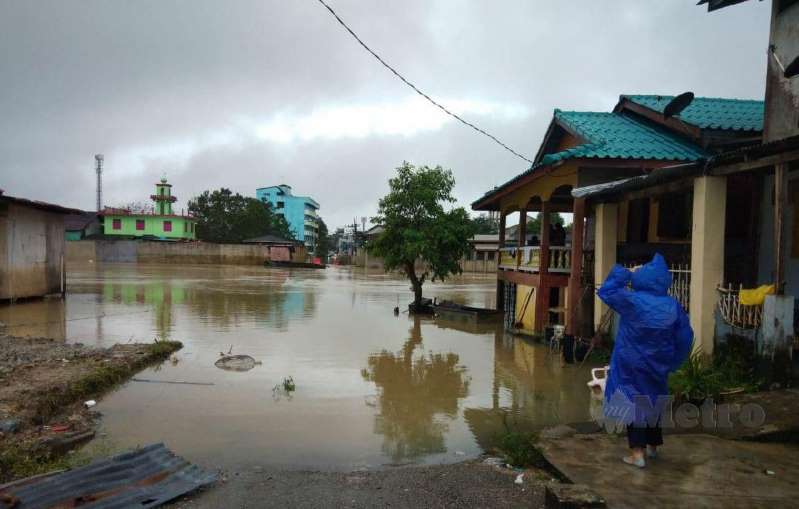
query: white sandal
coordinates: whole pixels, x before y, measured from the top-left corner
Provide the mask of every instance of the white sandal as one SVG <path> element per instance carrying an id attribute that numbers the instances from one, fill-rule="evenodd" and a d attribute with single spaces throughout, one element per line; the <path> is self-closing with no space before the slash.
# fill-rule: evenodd
<path id="1" fill-rule="evenodd" d="M 646 464 L 645 460 L 643 458 L 637 459 L 633 457 L 630 457 L 626 456 L 622 458 L 623 462 L 629 465 L 635 466 L 639 468 L 645 468 Z"/>

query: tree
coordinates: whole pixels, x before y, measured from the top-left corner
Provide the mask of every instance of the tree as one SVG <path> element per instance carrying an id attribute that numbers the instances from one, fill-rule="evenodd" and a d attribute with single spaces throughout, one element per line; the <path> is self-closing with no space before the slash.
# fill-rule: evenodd
<path id="1" fill-rule="evenodd" d="M 526 232 L 532 234 L 536 235 L 540 235 L 541 227 L 541 215 L 540 213 L 534 218 L 528 219 L 527 223 Z M 555 225 L 559 225 L 563 226 L 565 222 L 564 218 L 558 213 L 550 213 L 550 224 L 554 226 Z"/>
<path id="2" fill-rule="evenodd" d="M 328 229 L 325 222 L 320 216 L 318 219 L 318 232 L 316 248 L 315 255 L 324 259 L 327 259 L 330 244 L 329 242 Z"/>
<path id="3" fill-rule="evenodd" d="M 427 279 L 440 280 L 461 272 L 460 260 L 470 249 L 469 239 L 474 235 L 474 227 L 466 210 L 461 207 L 445 211 L 444 205 L 455 201 L 451 193 L 455 183 L 452 172 L 438 166 L 431 168 L 427 166 L 416 167 L 404 161 L 394 178 L 389 179 L 390 192 L 380 200 L 377 216 L 372 219 L 372 223 L 383 226 L 384 230 L 369 246 L 376 256 L 382 257 L 386 271 L 398 269 L 403 270 L 411 283 L 414 294 L 414 306 L 419 306 L 422 298 L 422 286 Z M 417 261 L 421 262 L 421 273 L 417 274 L 415 266 Z"/>
<path id="4" fill-rule="evenodd" d="M 189 201 L 188 208 L 189 213 L 197 219 L 197 235 L 200 240 L 215 242 L 240 242 L 246 239 L 270 234 L 287 239 L 295 239 L 285 218 L 278 214 L 274 213 L 269 205 L 254 198 L 245 197 L 226 188 L 222 188 L 213 192 L 207 191 Z"/>
<path id="5" fill-rule="evenodd" d="M 499 234 L 499 221 L 486 214 L 481 214 L 471 220 L 475 228 L 475 234 Z"/>
<path id="6" fill-rule="evenodd" d="M 133 201 L 120 205 L 110 208 L 122 209 L 130 211 L 130 212 L 135 214 L 154 213 L 154 207 L 151 202 L 137 201 Z"/>
<path id="7" fill-rule="evenodd" d="M 459 401 L 468 395 L 470 381 L 458 355 L 454 353 L 426 353 L 422 347 L 421 322 L 416 316 L 410 331 L 410 336 L 399 352 L 384 351 L 368 356 L 368 367 L 360 371 L 364 380 L 374 383 L 378 390 L 379 413 L 375 417 L 374 431 L 383 435 L 383 450 L 395 463 L 423 455 L 446 452 L 445 434 L 448 429 L 448 420 L 453 420 L 458 416 Z"/>

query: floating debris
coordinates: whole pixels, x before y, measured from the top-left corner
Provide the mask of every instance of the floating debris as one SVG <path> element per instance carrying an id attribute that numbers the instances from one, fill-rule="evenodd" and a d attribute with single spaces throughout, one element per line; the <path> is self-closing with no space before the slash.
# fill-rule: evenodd
<path id="1" fill-rule="evenodd" d="M 289 399 L 292 399 L 293 392 L 296 390 L 296 386 L 294 382 L 293 377 L 289 376 L 289 377 L 284 378 L 281 384 L 278 384 L 273 387 L 273 398 L 276 400 L 280 400 L 281 396 L 285 396 Z"/>
<path id="2" fill-rule="evenodd" d="M 224 355 L 215 362 L 215 366 L 221 369 L 229 371 L 245 372 L 251 370 L 257 365 L 261 365 L 261 362 L 248 355 Z"/>
<path id="3" fill-rule="evenodd" d="M 214 385 L 214 383 L 208 382 L 193 382 L 185 381 L 177 380 L 179 381 L 161 380 L 155 380 L 147 379 L 133 378 L 130 380 L 134 382 L 149 383 L 157 383 L 172 384 L 189 385 L 212 386 Z"/>

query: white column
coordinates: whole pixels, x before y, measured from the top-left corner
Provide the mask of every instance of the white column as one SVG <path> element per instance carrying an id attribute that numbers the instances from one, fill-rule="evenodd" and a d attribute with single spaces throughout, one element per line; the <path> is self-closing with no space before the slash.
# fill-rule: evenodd
<path id="1" fill-rule="evenodd" d="M 616 256 L 618 233 L 618 205 L 614 203 L 598 203 L 595 208 L 595 265 L 594 270 L 595 288 L 599 289 L 612 268 L 616 263 Z M 599 298 L 595 296 L 594 313 L 594 325 L 596 330 L 601 323 L 603 314 L 607 311 L 607 307 Z"/>
<path id="2" fill-rule="evenodd" d="M 725 225 L 726 199 L 726 177 L 705 176 L 694 179 L 693 202 L 693 217 L 691 247 L 690 322 L 695 334 L 694 349 L 700 348 L 705 355 L 712 356 L 714 345 L 715 319 L 714 313 L 718 300 L 717 286 L 723 282 Z"/>

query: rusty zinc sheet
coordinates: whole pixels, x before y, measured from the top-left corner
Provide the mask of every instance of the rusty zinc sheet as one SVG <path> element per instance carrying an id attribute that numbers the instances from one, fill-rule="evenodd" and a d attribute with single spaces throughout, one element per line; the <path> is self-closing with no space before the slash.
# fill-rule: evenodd
<path id="1" fill-rule="evenodd" d="M 50 475 L 32 477 L 0 486 L 0 509 L 90 508 L 125 508 L 130 507 L 149 508 L 158 506 L 216 480 L 216 474 L 206 472 L 170 451 L 163 443 L 148 446 L 104 460 L 94 462 L 84 467 Z"/>

